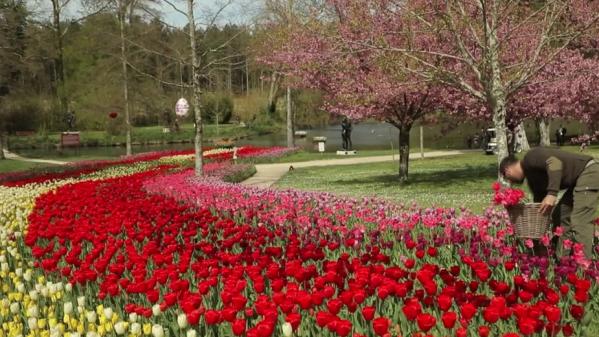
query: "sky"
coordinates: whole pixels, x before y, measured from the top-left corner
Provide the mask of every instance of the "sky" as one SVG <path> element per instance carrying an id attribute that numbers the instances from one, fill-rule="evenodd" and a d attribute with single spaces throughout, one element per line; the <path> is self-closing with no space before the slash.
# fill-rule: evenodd
<path id="1" fill-rule="evenodd" d="M 254 19 L 258 14 L 262 4 L 262 0 L 195 0 L 195 9 L 194 14 L 199 27 L 210 21 L 216 12 L 226 3 L 230 1 L 233 3 L 224 9 L 218 17 L 217 24 L 235 23 L 238 24 L 251 24 Z M 170 25 L 178 27 L 184 27 L 187 23 L 187 18 L 165 2 L 160 0 L 156 0 L 159 4 L 153 7 L 163 14 L 162 15 L 164 21 Z M 51 2 L 47 0 L 27 0 L 29 8 L 39 19 L 51 19 Z M 63 17 L 70 18 L 81 17 L 86 12 L 83 8 L 82 3 L 86 0 L 71 0 L 64 11 Z M 176 7 L 183 12 L 187 11 L 187 0 L 170 0 Z"/>

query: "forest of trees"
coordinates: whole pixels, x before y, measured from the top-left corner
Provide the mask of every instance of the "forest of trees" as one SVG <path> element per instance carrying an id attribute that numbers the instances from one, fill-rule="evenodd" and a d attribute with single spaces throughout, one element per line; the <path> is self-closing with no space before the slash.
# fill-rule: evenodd
<path id="1" fill-rule="evenodd" d="M 133 126 L 166 124 L 174 119 L 174 104 L 180 96 L 191 100 L 191 66 L 188 27 L 174 27 L 166 23 L 161 13 L 148 3 L 138 0 L 80 1 L 46 0 L 52 7 L 51 13 L 45 17 L 36 13 L 33 5 L 23 0 L 0 0 L 0 129 L 8 132 L 25 131 L 47 132 L 67 130 L 67 115 L 74 112 L 77 130 L 106 130 L 113 133 L 123 132 L 127 124 L 118 122 L 124 118 L 123 71 L 123 58 L 126 64 L 130 121 Z M 202 101 L 204 123 L 237 121 L 249 124 L 279 124 L 285 121 L 285 91 L 269 67 L 257 61 L 262 42 L 268 34 L 261 25 L 213 24 L 198 28 L 196 39 L 198 53 L 201 57 Z M 317 92 L 293 90 L 292 97 L 296 123 L 301 126 L 324 124 L 328 119 L 327 114 L 319 111 L 320 96 Z M 81 16 L 62 15 L 67 5 L 83 7 Z M 118 112 L 117 122 L 111 122 L 107 116 L 112 112 Z M 191 112 L 186 121 L 193 122 Z M 124 25 L 121 37 L 121 21 Z"/>

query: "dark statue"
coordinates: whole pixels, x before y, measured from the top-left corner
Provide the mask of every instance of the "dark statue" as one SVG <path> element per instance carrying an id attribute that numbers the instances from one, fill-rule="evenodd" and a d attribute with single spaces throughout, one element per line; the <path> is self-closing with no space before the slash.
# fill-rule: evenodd
<path id="1" fill-rule="evenodd" d="M 71 111 L 66 114 L 65 119 L 66 123 L 68 127 L 68 131 L 70 131 L 74 129 L 75 121 L 75 116 L 74 111 Z"/>
<path id="2" fill-rule="evenodd" d="M 346 151 L 351 151 L 352 149 L 351 133 L 352 129 L 352 125 L 350 121 L 349 121 L 347 117 L 345 117 L 342 122 L 341 124 L 342 128 L 342 132 L 343 148 Z"/>

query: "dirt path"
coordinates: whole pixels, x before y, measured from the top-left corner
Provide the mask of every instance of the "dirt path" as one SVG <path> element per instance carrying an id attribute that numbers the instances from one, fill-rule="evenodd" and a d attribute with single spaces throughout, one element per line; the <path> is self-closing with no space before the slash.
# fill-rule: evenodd
<path id="1" fill-rule="evenodd" d="M 14 153 L 10 152 L 6 150 L 3 150 L 4 152 L 5 157 L 8 159 L 20 161 L 39 163 L 51 164 L 56 165 L 64 165 L 68 163 L 63 161 L 50 160 L 42 159 L 28 158 L 22 157 Z"/>

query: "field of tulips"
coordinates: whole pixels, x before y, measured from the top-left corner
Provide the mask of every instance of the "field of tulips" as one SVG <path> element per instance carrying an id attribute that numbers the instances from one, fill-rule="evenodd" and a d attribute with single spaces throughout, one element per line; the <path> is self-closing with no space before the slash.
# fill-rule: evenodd
<path id="1" fill-rule="evenodd" d="M 599 262 L 576 255 L 559 259 L 531 256 L 530 242 L 520 242 L 513 235 L 505 213 L 499 206 L 479 215 L 462 210 L 397 205 L 375 199 L 347 199 L 324 193 L 264 190 L 224 182 L 226 176 L 248 167 L 232 164 L 230 159 L 279 153 L 273 148 L 230 152 L 212 151 L 218 159 L 205 165 L 208 177 L 196 179 L 188 165 L 192 158 L 188 153 L 170 153 L 64 176 L 25 177 L 0 187 L 0 336 L 188 336 L 245 336 L 249 337 L 292 336 L 483 336 L 596 336 L 599 307 L 598 290 Z M 563 235 L 560 227 L 551 236 Z M 550 245 L 550 235 L 541 242 Z"/>

